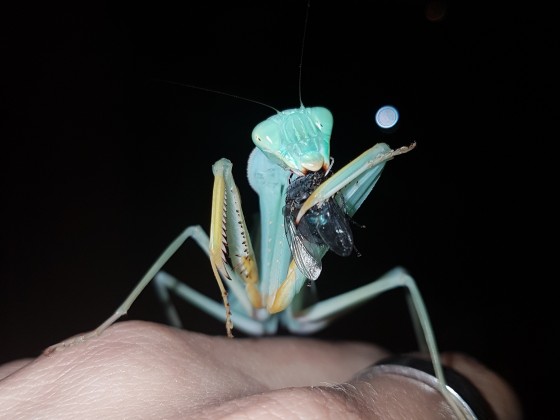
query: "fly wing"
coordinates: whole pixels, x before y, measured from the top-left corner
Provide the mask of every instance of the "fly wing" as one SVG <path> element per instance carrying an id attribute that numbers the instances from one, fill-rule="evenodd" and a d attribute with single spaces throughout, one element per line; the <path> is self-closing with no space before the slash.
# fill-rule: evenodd
<path id="1" fill-rule="evenodd" d="M 284 223 L 286 235 L 293 259 L 294 259 L 299 270 L 310 280 L 316 280 L 320 275 L 322 268 L 322 264 L 321 259 L 324 253 L 323 247 L 311 243 L 298 233 L 297 228 L 291 215 L 289 213 L 285 215 Z"/>

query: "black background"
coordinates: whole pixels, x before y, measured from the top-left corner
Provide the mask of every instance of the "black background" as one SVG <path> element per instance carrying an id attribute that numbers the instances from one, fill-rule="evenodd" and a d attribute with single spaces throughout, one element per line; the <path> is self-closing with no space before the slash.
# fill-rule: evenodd
<path id="1" fill-rule="evenodd" d="M 301 1 L 182 5 L 44 4 L 6 10 L 2 27 L 2 177 L 0 293 L 0 362 L 37 355 L 46 347 L 73 334 L 92 329 L 110 315 L 165 246 L 188 224 L 209 225 L 213 161 L 225 156 L 232 160 L 246 214 L 257 211 L 254 195 L 246 183 L 244 165 L 253 146 L 249 136 L 254 125 L 273 112 L 254 103 L 170 83 L 185 83 L 257 100 L 279 109 L 299 106 L 298 77 L 307 2 Z M 355 217 L 368 228 L 356 232 L 356 244 L 363 257 L 326 257 L 318 287 L 325 297 L 370 281 L 396 265 L 405 266 L 415 278 L 426 301 L 441 350 L 461 350 L 476 357 L 509 381 L 520 395 L 527 418 L 544 418 L 550 388 L 547 382 L 559 371 L 547 355 L 554 354 L 552 311 L 545 298 L 554 282 L 556 272 L 538 273 L 544 259 L 534 232 L 549 238 L 545 201 L 555 190 L 538 190 L 545 179 L 534 177 L 534 163 L 546 156 L 553 133 L 540 134 L 548 113 L 549 68 L 557 44 L 550 37 L 544 11 L 511 6 L 500 8 L 475 3 L 459 6 L 443 2 L 399 1 L 313 3 L 303 51 L 302 103 L 329 107 L 335 119 L 331 150 L 337 168 L 380 140 L 396 148 L 417 141 L 417 149 L 390 162 L 371 196 Z M 377 342 L 397 352 L 416 349 L 401 290 L 393 291 L 341 318 L 318 336 L 335 339 L 356 339 Z M 169 263 L 168 270 L 211 296 L 219 296 L 208 262 L 191 242 Z M 132 308 L 127 318 L 165 322 L 161 306 L 149 287 Z M 180 305 L 186 328 L 211 334 L 225 334 L 223 325 L 189 306 Z M 376 109 L 389 102 L 401 111 L 400 127 L 392 134 L 381 132 L 372 121 Z M 428 18 L 441 7 L 441 19 Z"/>

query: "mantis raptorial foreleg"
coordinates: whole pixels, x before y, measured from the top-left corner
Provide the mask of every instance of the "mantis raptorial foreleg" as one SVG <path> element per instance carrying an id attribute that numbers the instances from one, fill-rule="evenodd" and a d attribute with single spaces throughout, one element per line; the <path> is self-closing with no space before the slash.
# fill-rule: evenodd
<path id="1" fill-rule="evenodd" d="M 175 308 L 171 305 L 166 287 L 181 289 L 183 297 L 211 315 L 225 319 L 227 336 L 233 337 L 231 332 L 233 328 L 227 290 L 221 278 L 228 278 L 228 286 L 235 295 L 237 304 L 243 307 L 248 316 L 238 315 L 242 325 L 249 325 L 245 328 L 254 334 L 263 329 L 258 327 L 259 322 L 251 318 L 255 311 L 262 306 L 258 289 L 258 271 L 249 235 L 241 207 L 241 199 L 231 171 L 232 165 L 228 159 L 221 159 L 214 164 L 214 185 L 212 197 L 212 214 L 209 238 L 199 225 L 187 227 L 162 253 L 123 302 L 112 315 L 93 331 L 62 342 L 48 348 L 45 353 L 78 343 L 100 335 L 120 318 L 126 314 L 134 302 L 150 282 L 167 262 L 188 239 L 192 238 L 208 256 L 222 295 L 223 306 L 188 287 L 172 286 L 172 278 L 161 275 L 156 289 L 160 298 L 165 302 L 167 315 L 173 325 L 180 326 L 181 322 Z M 234 265 L 226 263 L 227 254 Z"/>

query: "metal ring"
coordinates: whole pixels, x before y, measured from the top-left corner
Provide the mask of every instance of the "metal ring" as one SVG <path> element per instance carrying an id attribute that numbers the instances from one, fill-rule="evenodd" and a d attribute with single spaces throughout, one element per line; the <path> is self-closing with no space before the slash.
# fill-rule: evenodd
<path id="1" fill-rule="evenodd" d="M 455 370 L 451 368 L 443 366 L 443 370 L 446 381 L 446 386 L 451 395 L 456 401 L 463 411 L 474 420 L 497 420 L 496 415 L 490 405 L 470 380 Z M 428 385 L 440 391 L 438 380 L 435 376 L 433 366 L 431 361 L 419 358 L 408 356 L 391 356 L 376 363 L 367 371 L 370 374 L 388 373 L 407 377 L 415 379 Z"/>

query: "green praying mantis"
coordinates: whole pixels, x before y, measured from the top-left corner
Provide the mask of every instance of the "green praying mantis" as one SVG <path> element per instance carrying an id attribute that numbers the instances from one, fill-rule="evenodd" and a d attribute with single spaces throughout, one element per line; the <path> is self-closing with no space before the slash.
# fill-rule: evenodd
<path id="1" fill-rule="evenodd" d="M 387 162 L 414 149 L 415 143 L 394 149 L 383 143 L 375 144 L 336 172 L 333 168 L 333 160 L 330 154 L 330 141 L 333 128 L 333 115 L 325 107 L 306 107 L 302 104 L 297 108 L 279 111 L 255 127 L 251 136 L 255 147 L 249 157 L 247 165 L 248 183 L 259 196 L 259 221 L 255 236 L 251 236 L 243 213 L 240 194 L 232 173 L 232 162 L 225 158 L 219 159 L 212 167 L 214 179 L 210 227 L 208 233 L 199 225 L 189 226 L 165 249 L 114 313 L 95 330 L 52 347 L 48 352 L 98 336 L 126 313 L 147 285 L 153 281 L 171 324 L 178 327 L 183 325 L 171 299 L 171 292 L 225 324 L 226 334 L 232 338 L 234 328 L 252 336 L 273 335 L 280 327 L 297 334 L 311 334 L 325 328 L 333 319 L 389 290 L 404 288 L 420 351 L 428 355 L 432 362 L 440 391 L 460 419 L 470 417 L 458 407 L 447 386 L 434 334 L 424 302 L 414 279 L 401 267 L 394 268 L 378 279 L 355 289 L 325 300 L 318 300 L 314 293 L 315 287 L 303 287 L 321 282 L 322 259 L 329 250 L 345 257 L 354 250 L 351 219 L 375 187 Z M 189 238 L 193 240 L 207 256 L 221 295 L 221 302 L 203 294 L 163 270 L 166 263 Z"/>
<path id="2" fill-rule="evenodd" d="M 392 150 L 386 143 L 379 143 L 368 149 L 337 172 L 333 172 L 329 146 L 334 121 L 330 111 L 322 107 L 301 107 L 279 112 L 256 126 L 251 135 L 255 146 L 249 158 L 247 168 L 248 181 L 259 197 L 260 219 L 257 237 L 251 237 L 243 214 L 240 195 L 232 174 L 232 163 L 223 157 L 212 166 L 214 180 L 210 229 L 208 235 L 200 225 L 189 226 L 167 247 L 116 311 L 94 331 L 54 346 L 52 350 L 97 336 L 126 313 L 145 287 L 153 280 L 172 325 L 181 327 L 179 316 L 170 299 L 170 291 L 226 324 L 226 334 L 233 338 L 233 327 L 253 336 L 272 335 L 281 326 L 296 334 L 311 334 L 324 328 L 337 316 L 389 290 L 401 287 L 406 290 L 408 303 L 420 350 L 430 357 L 442 393 L 460 417 L 465 415 L 451 397 L 447 388 L 435 338 L 424 302 L 413 278 L 401 267 L 394 268 L 379 279 L 335 297 L 305 305 L 315 288 L 303 287 L 308 282 L 319 282 L 322 268 L 321 259 L 329 250 L 346 256 L 354 249 L 349 221 L 373 190 L 387 162 L 414 149 L 415 143 Z M 164 265 L 188 239 L 193 239 L 208 257 L 222 297 L 221 302 L 204 295 L 164 271 Z"/>

